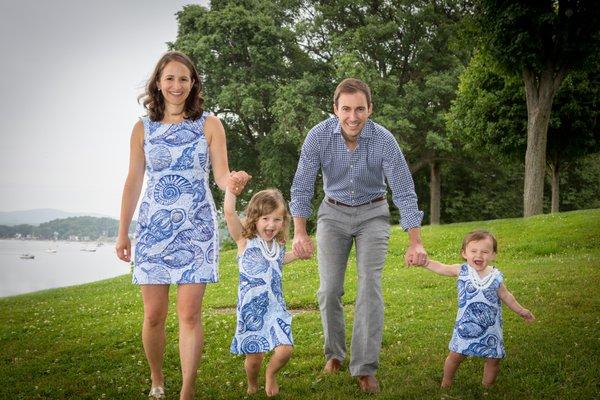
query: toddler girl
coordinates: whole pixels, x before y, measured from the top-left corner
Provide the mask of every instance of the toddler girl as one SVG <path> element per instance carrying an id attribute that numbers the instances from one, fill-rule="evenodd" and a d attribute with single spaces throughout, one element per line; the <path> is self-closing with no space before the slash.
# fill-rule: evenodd
<path id="1" fill-rule="evenodd" d="M 224 211 L 229 233 L 236 243 L 238 251 L 239 283 L 237 309 L 237 327 L 230 349 L 233 354 L 245 354 L 245 367 L 248 383 L 247 394 L 255 394 L 258 390 L 258 375 L 265 353 L 274 350 L 267 368 L 265 376 L 265 392 L 268 397 L 277 395 L 280 390 L 275 375 L 291 358 L 293 342 L 291 327 L 292 315 L 287 311 L 282 290 L 282 265 L 297 259 L 293 252 L 286 252 L 284 247 L 290 220 L 285 201 L 281 193 L 275 189 L 262 190 L 254 195 L 247 206 L 245 220 L 241 221 L 235 210 L 236 198 L 233 192 L 241 181 L 230 178 L 225 195 Z"/>
<path id="2" fill-rule="evenodd" d="M 424 266 L 435 273 L 447 276 L 457 276 L 458 302 L 459 307 L 451 341 L 449 347 L 450 352 L 445 361 L 441 387 L 450 387 L 456 371 L 463 360 L 468 356 L 485 357 L 483 379 L 482 383 L 485 388 L 493 385 L 498 374 L 500 361 L 505 355 L 502 331 L 502 313 L 501 300 L 512 310 L 529 322 L 535 319 L 532 313 L 520 305 L 505 286 L 503 274 L 489 263 L 495 259 L 497 248 L 497 241 L 490 232 L 479 230 L 469 233 L 463 240 L 461 255 L 467 262 L 462 264 L 447 265 L 430 259 Z"/>

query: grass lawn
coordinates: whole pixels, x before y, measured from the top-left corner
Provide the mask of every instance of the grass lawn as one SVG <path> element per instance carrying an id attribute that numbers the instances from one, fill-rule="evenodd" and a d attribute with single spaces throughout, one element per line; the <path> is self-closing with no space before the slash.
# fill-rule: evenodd
<path id="1" fill-rule="evenodd" d="M 507 356 L 502 363 L 498 382 L 487 394 L 486 399 L 592 399 L 600 396 L 600 210 L 588 210 L 527 218 L 464 223 L 423 227 L 423 239 L 431 258 L 446 262 L 458 262 L 462 237 L 470 230 L 478 228 L 490 229 L 500 241 L 496 264 L 504 273 L 507 286 L 521 303 L 535 314 L 537 322 L 528 324 L 504 306 L 504 334 Z M 0 399 L 145 399 L 149 388 L 148 370 L 140 339 L 142 305 L 138 287 L 131 284 L 129 275 L 90 284 L 0 299 Z M 483 365 L 481 359 L 468 359 L 459 369 L 452 390 L 439 389 L 443 365 L 456 313 L 455 279 L 439 276 L 424 269 L 404 267 L 402 262 L 407 236 L 396 227 L 393 231 L 383 279 L 386 308 L 382 351 L 378 375 L 382 388 L 379 399 L 477 399 L 485 393 L 480 385 Z M 366 398 L 346 371 L 336 376 L 323 376 L 322 332 L 315 294 L 319 284 L 315 259 L 291 263 L 284 272 L 284 288 L 288 307 L 295 310 L 293 329 L 295 341 L 295 354 L 280 376 L 281 399 L 335 399 Z M 235 324 L 237 277 L 234 250 L 221 253 L 221 282 L 208 287 L 204 303 L 205 349 L 198 380 L 198 399 L 238 399 L 246 397 L 243 358 L 230 355 L 229 347 Z M 167 329 L 168 342 L 165 359 L 167 398 L 175 399 L 180 382 L 177 343 L 177 322 L 174 312 L 175 291 L 173 287 Z M 345 297 L 348 337 L 351 331 L 356 283 L 355 259 L 352 255 L 348 268 Z M 263 391 L 251 398 L 265 399 Z"/>

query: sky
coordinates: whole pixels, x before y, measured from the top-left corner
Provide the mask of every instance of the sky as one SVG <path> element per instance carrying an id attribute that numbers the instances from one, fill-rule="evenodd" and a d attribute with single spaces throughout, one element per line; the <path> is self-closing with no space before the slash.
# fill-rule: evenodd
<path id="1" fill-rule="evenodd" d="M 0 2 L 0 127 L 0 211 L 12 211 L 42 208 L 54 208 L 71 212 L 94 213 L 118 217 L 122 190 L 129 162 L 129 141 L 133 125 L 145 112 L 137 99 L 161 54 L 167 51 L 167 42 L 176 40 L 177 28 L 176 14 L 185 4 L 198 3 L 206 5 L 208 1 L 88 0 L 15 0 Z"/>

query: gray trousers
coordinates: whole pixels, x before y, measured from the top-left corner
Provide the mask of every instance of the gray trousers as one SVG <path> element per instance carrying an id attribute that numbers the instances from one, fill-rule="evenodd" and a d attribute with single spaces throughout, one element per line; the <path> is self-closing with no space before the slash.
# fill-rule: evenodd
<path id="1" fill-rule="evenodd" d="M 381 289 L 381 277 L 388 247 L 390 225 L 388 203 L 384 201 L 357 207 L 347 207 L 336 205 L 323 201 L 318 211 L 317 234 L 317 253 L 320 281 L 318 297 L 324 334 L 324 352 L 327 360 L 334 358 L 342 361 L 346 356 L 345 324 L 342 299 L 344 292 L 344 280 L 349 254 L 354 241 L 356 249 L 358 283 L 351 348 L 350 372 L 352 376 L 367 375 L 374 375 L 378 367 L 382 338 L 384 304 Z"/>

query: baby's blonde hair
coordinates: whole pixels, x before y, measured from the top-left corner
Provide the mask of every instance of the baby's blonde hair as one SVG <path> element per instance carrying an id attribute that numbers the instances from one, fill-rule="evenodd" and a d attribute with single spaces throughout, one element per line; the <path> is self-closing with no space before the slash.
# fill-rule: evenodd
<path id="1" fill-rule="evenodd" d="M 257 235 L 257 222 L 260 217 L 271 213 L 279 209 L 283 210 L 283 226 L 281 230 L 275 238 L 278 242 L 283 243 L 287 241 L 290 222 L 290 216 L 287 208 L 287 204 L 281 192 L 277 189 L 269 188 L 256 193 L 252 197 L 245 211 L 245 218 L 243 222 L 243 227 L 242 234 L 245 238 L 249 239 Z"/>

